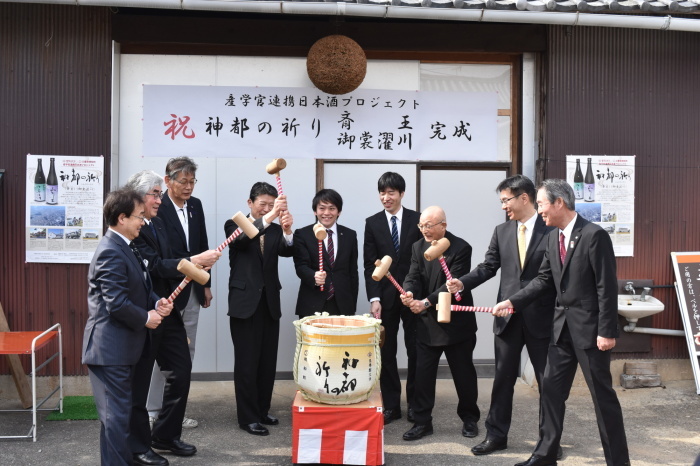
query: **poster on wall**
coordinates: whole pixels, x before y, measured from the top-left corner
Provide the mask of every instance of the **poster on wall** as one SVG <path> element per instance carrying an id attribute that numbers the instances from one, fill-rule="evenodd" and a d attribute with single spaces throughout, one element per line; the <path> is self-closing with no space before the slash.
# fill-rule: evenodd
<path id="1" fill-rule="evenodd" d="M 25 229 L 27 262 L 54 263 L 90 263 L 95 249 L 102 236 L 102 215 L 104 172 L 104 157 L 88 157 L 27 154 L 26 186 L 26 222 Z"/>
<path id="2" fill-rule="evenodd" d="M 143 85 L 143 157 L 166 157 L 195 154 L 199 157 L 234 157 L 347 159 L 496 161 L 497 155 L 498 94 L 494 92 L 442 92 L 375 90 L 359 90 L 340 96 L 326 94 L 314 88 L 298 88 L 208 86 Z"/>
<path id="3" fill-rule="evenodd" d="M 577 213 L 588 220 L 601 226 L 611 237 L 615 253 L 617 257 L 633 256 L 634 248 L 634 214 L 635 156 L 600 156 L 568 155 L 566 165 L 567 180 L 574 190 Z"/>

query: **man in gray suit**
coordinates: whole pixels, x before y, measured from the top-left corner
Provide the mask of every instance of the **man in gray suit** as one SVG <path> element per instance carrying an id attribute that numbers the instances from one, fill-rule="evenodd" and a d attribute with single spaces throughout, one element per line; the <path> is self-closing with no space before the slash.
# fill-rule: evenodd
<path id="1" fill-rule="evenodd" d="M 542 385 L 539 440 L 532 456 L 515 466 L 541 466 L 557 464 L 557 453 L 562 433 L 566 402 L 579 364 L 592 396 L 606 463 L 617 466 L 628 465 L 630 461 L 621 407 L 612 384 L 610 369 L 610 351 L 616 344 L 619 333 L 617 317 L 617 295 L 618 291 L 615 256 L 610 236 L 599 226 L 576 214 L 573 188 L 564 180 L 550 179 L 542 182 L 537 195 L 538 210 L 547 225 L 557 227 L 547 236 L 547 249 L 537 277 L 526 287 L 495 306 L 492 313 L 503 318 L 508 307 L 519 311 L 535 300 L 554 290 L 557 294 L 547 364 Z"/>
<path id="2" fill-rule="evenodd" d="M 84 333 L 82 362 L 87 365 L 101 424 L 100 444 L 102 465 L 131 465 L 133 460 L 128 440 L 132 398 L 132 380 L 134 367 L 144 351 L 148 350 L 147 328 L 154 329 L 161 323 L 162 317 L 169 315 L 173 305 L 155 295 L 143 260 L 131 241 L 139 235 L 144 219 L 144 205 L 138 193 L 130 190 L 117 190 L 108 195 L 103 209 L 105 220 L 109 226 L 95 252 L 88 273 L 88 318 Z"/>
<path id="3" fill-rule="evenodd" d="M 473 289 L 495 276 L 500 268 L 500 283 L 497 301 L 522 289 L 537 275 L 547 245 L 546 236 L 554 227 L 547 227 L 535 209 L 536 189 L 531 180 L 523 175 L 515 175 L 502 181 L 496 189 L 502 207 L 510 220 L 496 227 L 483 262 L 468 274 L 447 282 L 449 293 Z M 495 318 L 493 326 L 496 369 L 492 388 L 490 408 L 485 423 L 487 432 L 485 440 L 470 450 L 476 455 L 483 455 L 507 448 L 507 441 L 512 415 L 514 385 L 518 377 L 520 357 L 523 347 L 526 345 L 540 391 L 545 369 L 554 309 L 554 293 L 550 292 L 513 315 Z"/>

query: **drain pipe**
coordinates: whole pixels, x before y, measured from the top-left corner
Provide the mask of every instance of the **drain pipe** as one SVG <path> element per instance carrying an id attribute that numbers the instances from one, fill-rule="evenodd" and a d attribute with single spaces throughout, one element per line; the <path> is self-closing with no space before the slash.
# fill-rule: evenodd
<path id="1" fill-rule="evenodd" d="M 571 12 L 509 10 L 483 9 L 463 9 L 464 0 L 420 0 L 392 0 L 392 5 L 367 3 L 373 1 L 381 2 L 383 0 L 359 0 L 359 3 L 332 2 L 223 0 L 141 0 L 137 3 L 133 0 L 45 0 L 41 1 L 28 1 L 23 3 L 67 4 L 115 7 L 130 7 L 258 13 L 371 17 L 426 20 L 539 24 L 567 26 L 579 26 L 647 29 L 694 32 L 700 32 L 700 19 L 683 18 L 670 16 L 652 16 Z M 415 1 L 417 6 L 398 6 L 403 2 Z M 517 8 L 528 8 L 524 0 L 519 0 Z M 453 7 L 440 7 L 451 3 Z"/>
<path id="2" fill-rule="evenodd" d="M 636 328 L 637 321 L 628 321 L 629 323 L 623 327 L 625 332 L 632 333 L 651 334 L 669 336 L 677 336 L 684 337 L 686 333 L 682 330 L 664 329 L 637 327 Z"/>

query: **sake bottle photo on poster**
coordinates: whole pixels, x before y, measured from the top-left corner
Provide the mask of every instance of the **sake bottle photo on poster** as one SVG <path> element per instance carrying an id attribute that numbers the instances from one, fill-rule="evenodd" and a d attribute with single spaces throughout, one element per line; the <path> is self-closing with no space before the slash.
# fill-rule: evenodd
<path id="1" fill-rule="evenodd" d="M 568 155 L 566 159 L 566 180 L 573 187 L 576 204 L 576 212 L 586 219 L 601 226 L 611 237 L 616 257 L 633 256 L 634 248 L 634 210 L 635 156 L 616 156 Z"/>
<path id="2" fill-rule="evenodd" d="M 51 263 L 90 263 L 97 245 L 102 236 L 103 221 L 102 216 L 104 176 L 104 160 L 102 156 L 89 157 L 28 154 L 26 174 L 26 222 L 25 226 L 26 252 L 25 257 L 27 262 Z"/>

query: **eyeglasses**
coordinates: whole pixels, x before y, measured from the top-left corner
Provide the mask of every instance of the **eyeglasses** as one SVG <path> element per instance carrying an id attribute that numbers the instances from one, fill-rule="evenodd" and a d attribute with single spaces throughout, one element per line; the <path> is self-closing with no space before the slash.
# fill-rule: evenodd
<path id="1" fill-rule="evenodd" d="M 193 186 L 197 183 L 198 180 L 195 178 L 190 181 L 186 180 L 173 180 L 180 184 L 184 186 L 190 185 Z"/>
<path id="2" fill-rule="evenodd" d="M 516 195 L 506 199 L 500 199 L 500 203 L 503 205 L 507 204 L 507 203 L 513 199 L 514 199 L 520 196 L 521 195 Z"/>
<path id="3" fill-rule="evenodd" d="M 146 218 L 141 216 L 136 215 L 132 215 L 132 217 L 139 218 L 142 223 L 145 222 Z"/>
<path id="4" fill-rule="evenodd" d="M 417 224 L 418 229 L 421 231 L 426 231 L 430 230 L 434 227 L 441 224 L 445 223 L 445 221 L 441 221 L 441 222 L 434 224 Z"/>
<path id="5" fill-rule="evenodd" d="M 165 194 L 161 191 L 157 192 L 149 193 L 144 194 L 147 196 L 152 196 L 155 198 L 162 199 L 164 195 Z"/>

